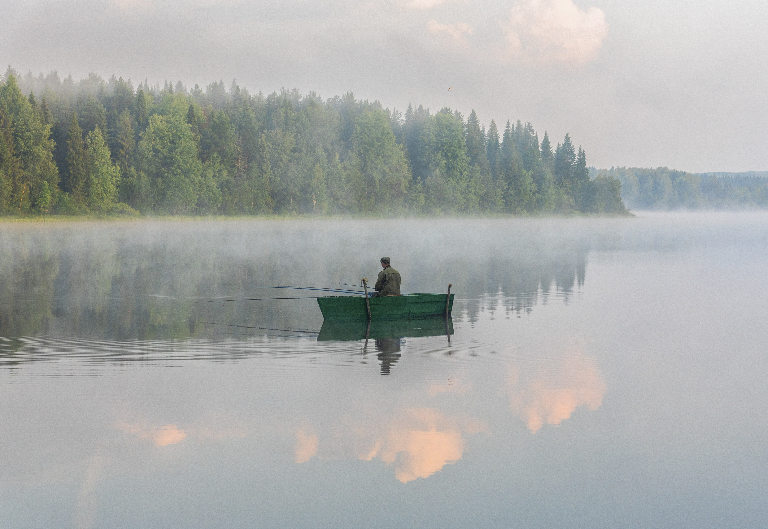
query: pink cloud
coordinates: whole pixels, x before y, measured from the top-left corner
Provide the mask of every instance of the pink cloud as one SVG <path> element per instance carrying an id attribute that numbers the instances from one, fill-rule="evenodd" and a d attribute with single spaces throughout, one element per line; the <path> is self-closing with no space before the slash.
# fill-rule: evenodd
<path id="1" fill-rule="evenodd" d="M 574 65 L 582 65 L 596 58 L 608 31 L 604 13 L 600 9 L 593 7 L 582 10 L 570 0 L 522 0 L 511 8 L 509 21 L 504 26 L 508 43 L 508 51 L 513 59 L 536 63 L 568 63 Z"/>

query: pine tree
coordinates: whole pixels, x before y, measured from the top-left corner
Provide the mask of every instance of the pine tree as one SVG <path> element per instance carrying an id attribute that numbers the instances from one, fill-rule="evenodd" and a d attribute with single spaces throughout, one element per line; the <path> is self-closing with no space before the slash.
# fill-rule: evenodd
<path id="1" fill-rule="evenodd" d="M 68 145 L 66 161 L 67 165 L 67 169 L 66 176 L 63 183 L 63 190 L 70 193 L 78 204 L 85 204 L 85 188 L 87 176 L 87 161 L 83 137 L 83 133 L 78 121 L 77 112 L 73 113 L 71 122 L 68 133 L 67 145 Z"/>

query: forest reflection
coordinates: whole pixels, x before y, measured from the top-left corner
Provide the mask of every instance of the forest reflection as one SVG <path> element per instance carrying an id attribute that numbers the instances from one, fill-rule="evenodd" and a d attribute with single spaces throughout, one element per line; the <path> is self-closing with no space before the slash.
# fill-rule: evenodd
<path id="1" fill-rule="evenodd" d="M 0 336 L 8 338 L 60 335 L 113 340 L 183 340 L 193 338 L 239 338 L 260 335 L 317 335 L 323 320 L 313 298 L 317 292 L 273 288 L 281 285 L 314 286 L 351 289 L 362 275 L 375 273 L 374 264 L 363 255 L 346 257 L 345 225 L 288 227 L 284 224 L 197 223 L 131 224 L 104 227 L 97 224 L 47 227 L 13 227 L 0 232 Z M 473 318 L 496 303 L 491 297 L 501 297 L 504 308 L 511 312 L 527 311 L 555 292 L 564 299 L 585 280 L 588 243 L 576 241 L 567 244 L 530 240 L 521 249 L 519 241 L 505 245 L 503 240 L 479 241 L 476 248 L 440 250 L 441 239 L 427 235 L 398 243 L 409 256 L 397 265 L 404 278 L 404 292 L 441 292 L 452 282 L 462 317 Z"/>

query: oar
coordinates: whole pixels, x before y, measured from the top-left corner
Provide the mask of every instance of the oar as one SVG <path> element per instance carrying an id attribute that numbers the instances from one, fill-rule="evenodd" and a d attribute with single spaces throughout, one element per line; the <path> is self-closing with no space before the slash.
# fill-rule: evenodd
<path id="1" fill-rule="evenodd" d="M 453 284 L 449 284 L 448 289 L 446 301 L 445 312 L 444 318 L 445 324 L 445 328 L 448 341 L 449 345 L 451 340 L 450 336 L 449 323 L 450 314 L 448 308 L 449 310 L 450 296 L 450 291 Z"/>
<path id="2" fill-rule="evenodd" d="M 371 312 L 370 305 L 367 288 L 367 279 L 363 277 L 362 282 L 364 288 L 364 292 L 367 311 L 368 319 L 369 323 L 371 320 Z"/>
<path id="3" fill-rule="evenodd" d="M 449 316 L 449 312 L 450 294 L 452 284 L 448 284 L 448 290 L 446 299 L 445 310 L 445 317 Z"/>

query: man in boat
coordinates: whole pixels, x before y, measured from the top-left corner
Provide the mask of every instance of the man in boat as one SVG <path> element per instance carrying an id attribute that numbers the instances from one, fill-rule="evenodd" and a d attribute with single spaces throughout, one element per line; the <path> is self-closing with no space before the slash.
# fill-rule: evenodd
<path id="1" fill-rule="evenodd" d="M 399 273 L 390 266 L 390 257 L 382 257 L 380 261 L 383 269 L 378 275 L 377 281 L 374 288 L 375 291 L 374 296 L 400 296 L 400 291 L 401 277 Z"/>

